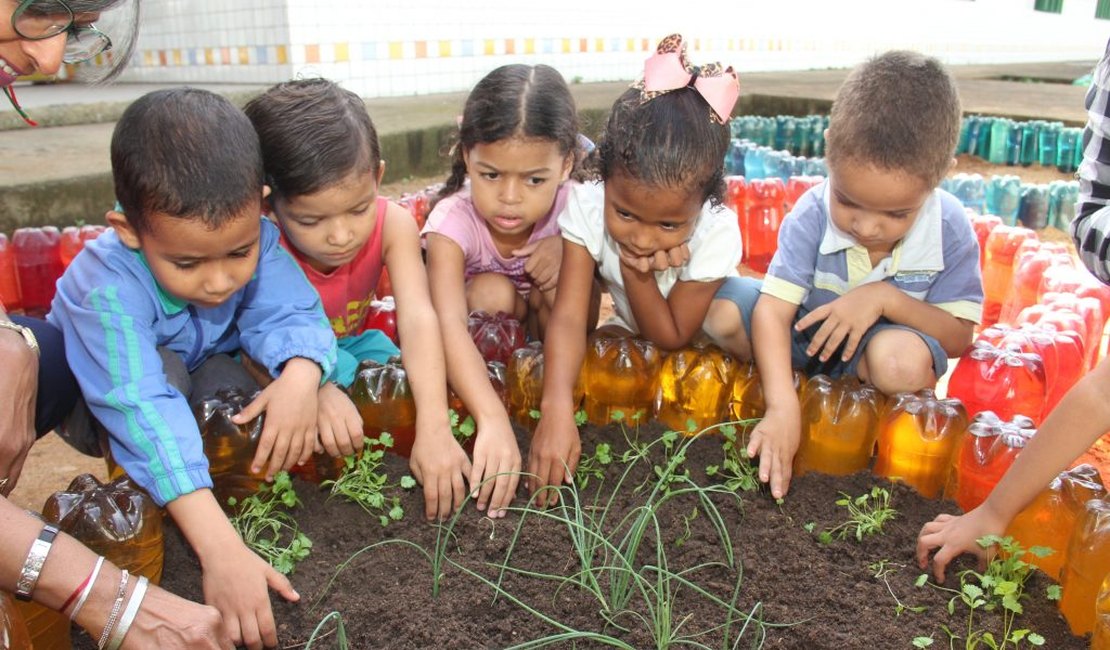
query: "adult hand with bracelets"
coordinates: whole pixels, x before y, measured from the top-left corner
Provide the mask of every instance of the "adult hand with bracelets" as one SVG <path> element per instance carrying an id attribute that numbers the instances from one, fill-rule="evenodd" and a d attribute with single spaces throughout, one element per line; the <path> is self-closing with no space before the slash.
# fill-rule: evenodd
<path id="1" fill-rule="evenodd" d="M 0 438 L 0 588 L 67 614 L 99 641 L 98 647 L 132 649 L 234 648 L 217 609 L 189 601 L 126 574 L 66 534 L 57 534 L 6 499 L 21 473 L 26 454 L 36 438 L 56 428 L 73 408 L 79 390 L 66 362 L 61 332 L 42 319 L 9 316 L 0 305 Z M 114 47 L 110 38 L 93 25 L 103 11 L 118 10 L 130 16 L 128 32 L 115 46 L 115 63 L 101 79 L 113 78 L 130 59 L 135 40 L 140 0 L 0 0 L 0 88 L 26 122 L 36 125 L 18 104 L 12 85 L 20 76 L 35 74 L 55 75 L 63 63 L 83 62 Z"/>

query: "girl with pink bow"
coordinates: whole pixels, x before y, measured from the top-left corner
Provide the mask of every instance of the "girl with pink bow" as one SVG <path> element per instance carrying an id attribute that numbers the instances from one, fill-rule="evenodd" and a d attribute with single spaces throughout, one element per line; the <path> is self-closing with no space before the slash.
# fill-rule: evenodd
<path id="1" fill-rule="evenodd" d="M 574 417 L 573 389 L 584 357 L 594 274 L 598 272 L 613 299 L 615 316 L 600 329 L 646 338 L 665 350 L 679 349 L 704 334 L 741 360 L 751 359 L 751 349 L 737 304 L 741 242 L 736 215 L 722 204 L 723 162 L 730 140 L 728 120 L 739 94 L 739 81 L 733 70 L 716 64 L 694 67 L 687 62 L 680 35 L 665 38 L 645 66 L 644 77 L 616 100 L 598 146 L 586 165 L 599 180 L 572 188 L 559 221 L 563 239 L 561 271 L 555 305 L 547 327 L 542 413 L 529 450 L 528 465 L 529 486 L 538 505 L 556 503 L 557 490 L 543 488 L 571 482 L 582 449 Z"/>

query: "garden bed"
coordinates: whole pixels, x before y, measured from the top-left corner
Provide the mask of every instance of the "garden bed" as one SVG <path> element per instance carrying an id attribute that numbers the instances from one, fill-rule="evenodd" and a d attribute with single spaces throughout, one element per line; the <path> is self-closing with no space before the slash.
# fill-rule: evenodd
<path id="1" fill-rule="evenodd" d="M 932 637 L 934 649 L 950 647 L 946 626 L 961 637 L 952 647 L 964 647 L 968 629 L 967 607 L 956 601 L 953 616 L 946 609 L 953 594 L 914 583 L 922 573 L 912 562 L 917 531 L 939 512 L 955 512 L 954 503 L 923 499 L 910 488 L 863 473 L 841 478 L 810 474 L 796 480 L 781 505 L 763 491 L 686 493 L 664 499 L 654 468 L 668 466 L 662 443 L 656 443 L 616 489 L 624 465 L 611 464 L 603 481 L 593 477 L 579 496 L 585 505 L 577 510 L 529 511 L 519 499 L 508 517 L 495 522 L 479 515 L 470 503 L 448 528 L 425 523 L 420 491 L 394 488 L 406 516 L 384 527 L 360 508 L 299 479 L 294 483 L 303 505 L 294 511 L 299 527 L 314 541 L 311 554 L 290 577 L 304 600 L 298 605 L 274 602 L 282 648 L 303 646 L 329 612 L 340 612 L 350 648 L 503 648 L 573 631 L 598 635 L 555 643 L 552 647 L 657 647 L 656 637 L 671 627 L 672 639 L 690 638 L 710 648 L 912 648 L 915 638 Z M 616 526 L 646 503 L 659 504 L 632 566 L 645 581 L 632 580 L 626 612 L 603 617 L 603 601 L 612 602 L 611 580 L 633 573 L 597 571 L 599 595 L 574 582 L 588 583 L 568 530 L 589 542 L 602 539 L 553 517 L 597 519 L 610 494 L 617 494 L 600 530 L 617 547 L 631 525 Z M 847 509 L 834 503 L 844 493 L 856 498 L 877 486 L 888 489 L 896 516 L 880 534 L 821 543 L 816 534 L 846 521 Z M 1044 594 L 1052 583 L 1037 572 L 1026 585 L 1025 612 L 1013 627 L 1032 629 L 1052 648 L 1085 648 Z M 164 587 L 187 598 L 202 600 L 199 565 L 178 530 L 168 525 Z M 720 476 L 706 477 L 705 467 L 722 465 L 721 436 L 696 439 L 684 452 L 691 482 L 703 486 L 720 485 Z M 583 454 L 593 453 L 599 440 L 610 443 L 615 458 L 630 448 L 621 426 L 583 429 Z M 1002 619 L 990 613 L 975 616 L 971 629 L 1001 635 Z M 311 648 L 337 648 L 334 618 L 322 626 Z M 406 460 L 387 454 L 384 468 L 393 484 L 408 473 Z M 437 597 L 432 594 L 437 543 L 444 549 Z M 652 423 L 639 432 L 640 444 L 660 439 L 662 428 Z M 957 571 L 974 567 L 967 557 L 952 566 L 946 587 L 958 586 Z M 594 555 L 598 564 L 620 565 L 615 553 Z M 643 566 L 664 564 L 654 540 L 659 539 L 668 572 L 661 573 Z M 666 483 L 677 494 L 690 485 L 682 478 Z M 730 544 L 714 525 L 713 510 L 718 511 Z M 657 604 L 672 603 L 671 616 L 655 615 Z M 495 588 L 502 563 L 514 568 L 501 576 L 499 599 Z M 524 575 L 522 571 L 570 577 L 564 580 Z M 358 552 L 384 540 L 406 540 L 382 545 Z M 92 647 L 83 634 L 77 647 Z M 735 555 L 729 568 L 728 547 Z"/>

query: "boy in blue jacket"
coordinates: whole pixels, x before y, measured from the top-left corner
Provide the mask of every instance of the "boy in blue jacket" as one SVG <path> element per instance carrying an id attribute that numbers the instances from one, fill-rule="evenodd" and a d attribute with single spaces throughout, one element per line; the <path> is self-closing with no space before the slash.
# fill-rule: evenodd
<path id="1" fill-rule="evenodd" d="M 277 226 L 260 217 L 266 192 L 259 142 L 249 119 L 226 99 L 203 90 L 182 88 L 153 92 L 132 103 L 117 124 L 110 147 L 118 209 L 106 215 L 114 230 L 91 242 L 61 277 L 48 319 L 64 332 L 67 357 L 92 415 L 108 430 L 112 454 L 125 471 L 171 514 L 200 559 L 206 601 L 219 609 L 235 642 L 253 648 L 278 644 L 267 585 L 291 601 L 300 599 L 288 580 L 245 546 L 216 502 L 199 431 L 187 398 L 188 377 L 222 359 L 222 368 L 242 369 L 226 356 L 240 350 L 277 378 L 238 416 L 244 422 L 265 411 L 265 423 L 253 465 L 268 476 L 307 459 L 314 449 L 319 426 L 342 428 L 361 442 L 361 423 L 352 403 L 327 381 L 336 363 L 336 341 L 314 290 L 280 244 Z"/>

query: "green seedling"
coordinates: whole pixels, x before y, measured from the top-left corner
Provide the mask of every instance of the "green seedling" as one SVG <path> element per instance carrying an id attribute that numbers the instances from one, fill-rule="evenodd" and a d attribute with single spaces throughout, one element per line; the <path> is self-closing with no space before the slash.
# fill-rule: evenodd
<path id="1" fill-rule="evenodd" d="M 836 501 L 836 505 L 846 508 L 848 512 L 848 519 L 834 527 L 819 533 L 818 538 L 821 543 L 826 544 L 830 543 L 835 539 L 845 539 L 850 535 L 860 542 L 864 537 L 882 533 L 884 525 L 897 516 L 897 511 L 890 506 L 891 496 L 888 490 L 875 485 L 870 492 L 854 498 L 841 491 L 841 498 Z"/>
<path id="2" fill-rule="evenodd" d="M 385 527 L 391 521 L 397 521 L 403 518 L 404 512 L 398 496 L 387 497 L 384 491 L 395 486 L 388 483 L 388 477 L 380 471 L 386 449 L 393 446 L 392 435 L 383 431 L 377 439 L 365 439 L 365 447 L 360 456 L 349 456 L 344 459 L 345 466 L 338 479 L 322 482 L 321 487 L 330 488 L 332 496 L 339 495 L 357 504 L 370 514 L 378 517 L 380 524 Z M 410 476 L 404 476 L 399 483 L 402 488 L 409 489 L 415 486 L 415 480 Z"/>
<path id="3" fill-rule="evenodd" d="M 737 425 L 746 426 L 759 420 L 745 420 L 737 423 L 731 423 L 722 425 L 719 430 L 724 440 L 722 447 L 724 457 L 720 466 L 714 465 L 706 466 L 706 474 L 711 477 L 715 477 L 721 480 L 725 488 L 735 493 L 757 491 L 761 486 L 758 476 L 758 465 L 747 456 L 746 446 L 738 436 Z"/>
<path id="4" fill-rule="evenodd" d="M 592 479 L 603 480 L 605 476 L 605 470 L 613 463 L 613 457 L 611 453 L 611 446 L 607 443 L 598 443 L 592 454 L 582 456 L 575 471 L 575 481 L 580 489 L 585 489 Z"/>
<path id="5" fill-rule="evenodd" d="M 906 565 L 896 564 L 883 559 L 879 561 L 869 564 L 868 568 L 872 573 L 874 578 L 882 580 L 888 591 L 895 602 L 895 615 L 900 616 L 903 612 L 920 613 L 926 611 L 927 608 L 923 606 L 910 606 L 903 603 L 894 592 L 887 578 Z"/>
<path id="6" fill-rule="evenodd" d="M 1036 567 L 1023 559 L 1027 553 L 1039 557 L 1046 556 L 1054 551 L 1045 547 L 1032 547 L 1027 550 L 1010 537 L 992 535 L 976 540 L 982 548 L 998 545 L 999 551 L 982 574 L 973 570 L 961 571 L 958 575 L 960 583 L 958 590 L 943 587 L 929 582 L 926 574 L 917 579 L 918 586 L 928 584 L 937 589 L 954 594 L 947 603 L 948 614 L 955 615 L 957 603 L 968 607 L 965 646 L 969 650 L 982 647 L 998 650 L 1025 645 L 1036 647 L 1045 645 L 1044 637 L 1029 629 L 1015 627 L 1017 617 L 1024 612 L 1023 601 L 1030 597 L 1025 592 L 1026 583 Z M 1000 611 L 1003 627 L 997 638 L 994 632 L 976 628 L 977 613 Z M 1046 599 L 1057 600 L 1060 594 L 1058 585 L 1053 585 L 1046 593 Z M 950 630 L 945 630 L 953 638 L 957 638 Z"/>
<path id="7" fill-rule="evenodd" d="M 476 434 L 476 424 L 472 416 L 468 415 L 460 424 L 459 414 L 453 409 L 448 409 L 449 423 L 453 436 L 460 445 L 465 443 Z"/>
<path id="8" fill-rule="evenodd" d="M 296 520 L 287 510 L 300 505 L 288 472 L 282 471 L 276 475 L 272 484 L 263 484 L 258 492 L 239 501 L 232 497 L 227 501 L 236 511 L 230 518 L 231 524 L 247 546 L 273 566 L 277 571 L 287 575 L 293 572 L 296 565 L 310 554 L 312 541 L 299 530 Z"/>

